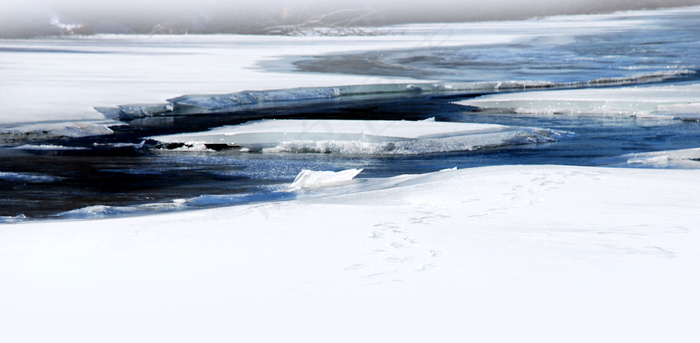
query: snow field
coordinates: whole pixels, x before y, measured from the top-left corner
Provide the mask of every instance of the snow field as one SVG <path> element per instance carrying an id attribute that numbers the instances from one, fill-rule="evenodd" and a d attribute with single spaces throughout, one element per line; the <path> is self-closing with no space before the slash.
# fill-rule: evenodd
<path id="1" fill-rule="evenodd" d="M 614 341 L 622 340 L 653 341 L 659 339 L 683 342 L 697 338 L 692 315 L 698 305 L 698 278 L 691 272 L 699 261 L 696 202 L 700 192 L 696 171 L 586 168 L 555 166 L 506 166 L 447 171 L 357 183 L 356 192 L 272 203 L 139 217 L 86 221 L 31 222 L 0 227 L 0 245 L 2 284 L 2 317 L 11 329 L 0 334 L 16 342 L 26 338 L 79 341 L 108 336 L 115 341 L 189 340 L 232 341 L 304 340 L 309 341 L 463 340 Z M 52 330 L 27 332 L 34 321 Z"/>

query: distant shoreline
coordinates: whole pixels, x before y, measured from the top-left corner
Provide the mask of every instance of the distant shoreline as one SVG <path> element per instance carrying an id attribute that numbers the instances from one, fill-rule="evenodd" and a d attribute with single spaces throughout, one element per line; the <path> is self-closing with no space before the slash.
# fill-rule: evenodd
<path id="1" fill-rule="evenodd" d="M 393 25 L 424 23 L 445 23 L 522 20 L 562 15 L 580 15 L 603 14 L 624 11 L 675 8 L 700 5 L 700 0 L 640 0 L 633 2 L 602 1 L 568 2 L 564 4 L 556 2 L 543 4 L 538 7 L 508 0 L 496 0 L 488 6 L 474 6 L 468 2 L 442 3 L 427 9 L 416 3 L 396 4 L 391 0 L 370 1 L 360 7 L 353 3 L 337 2 L 321 5 L 315 0 L 300 1 L 291 7 L 286 3 L 267 3 L 264 9 L 244 1 L 232 6 L 215 1 L 206 5 L 196 4 L 186 4 L 187 0 L 162 8 L 127 2 L 119 5 L 104 2 L 101 8 L 77 3 L 72 6 L 63 6 L 64 0 L 34 0 L 22 5 L 0 5 L 0 39 L 19 39 L 62 36 L 86 36 L 98 34 L 172 34 L 176 35 L 193 34 L 315 35 L 340 36 L 363 36 L 394 33 L 380 28 Z"/>

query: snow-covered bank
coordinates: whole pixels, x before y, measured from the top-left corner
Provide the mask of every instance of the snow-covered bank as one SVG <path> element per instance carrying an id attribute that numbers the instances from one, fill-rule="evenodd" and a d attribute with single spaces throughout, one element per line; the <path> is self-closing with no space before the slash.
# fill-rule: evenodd
<path id="1" fill-rule="evenodd" d="M 354 192 L 343 195 L 197 211 L 95 221 L 36 222 L 0 226 L 0 315 L 5 326 L 0 335 L 2 341 L 193 341 L 425 341 L 571 341 L 575 342 L 656 341 L 692 342 L 698 339 L 693 313 L 699 304 L 697 275 L 700 213 L 695 209 L 700 197 L 699 171 L 588 168 L 555 166 L 503 166 L 450 171 L 357 183 Z"/>

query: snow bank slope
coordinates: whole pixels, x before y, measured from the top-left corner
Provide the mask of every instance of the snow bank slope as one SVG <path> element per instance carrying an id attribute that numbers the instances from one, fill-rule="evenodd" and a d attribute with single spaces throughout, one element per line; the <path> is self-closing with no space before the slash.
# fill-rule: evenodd
<path id="1" fill-rule="evenodd" d="M 451 171 L 358 183 L 357 193 L 313 199 L 108 220 L 41 222 L 0 226 L 0 288 L 0 317 L 6 325 L 0 334 L 2 341 L 135 341 L 313 341 L 317 342 L 440 341 L 527 341 L 534 338 L 541 342 L 693 341 L 699 339 L 691 311 L 700 305 L 697 276 L 700 214 L 697 210 L 700 193 L 697 171 L 679 170 L 613 169 L 553 166 L 504 166 Z"/>

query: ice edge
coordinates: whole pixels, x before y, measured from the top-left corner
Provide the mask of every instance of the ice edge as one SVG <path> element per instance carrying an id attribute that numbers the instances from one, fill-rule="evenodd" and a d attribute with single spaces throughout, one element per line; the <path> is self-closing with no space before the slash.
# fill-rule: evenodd
<path id="1" fill-rule="evenodd" d="M 167 99 L 168 103 L 156 104 L 140 104 L 120 105 L 116 107 L 94 107 L 108 119 L 123 121 L 129 121 L 140 118 L 159 116 L 176 116 L 219 113 L 230 113 L 240 111 L 291 107 L 311 103 L 327 103 L 349 101 L 360 99 L 389 99 L 395 97 L 418 95 L 481 95 L 495 93 L 550 89 L 564 89 L 614 86 L 660 82 L 697 74 L 695 70 L 678 70 L 678 71 L 644 74 L 626 78 L 613 78 L 576 82 L 562 83 L 542 81 L 495 81 L 473 82 L 426 82 L 356 85 L 351 85 L 328 87 L 307 87 L 284 89 L 252 91 L 244 91 L 225 94 L 193 94 Z"/>

